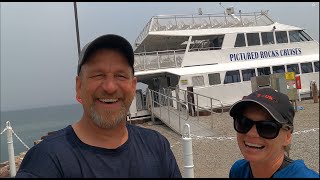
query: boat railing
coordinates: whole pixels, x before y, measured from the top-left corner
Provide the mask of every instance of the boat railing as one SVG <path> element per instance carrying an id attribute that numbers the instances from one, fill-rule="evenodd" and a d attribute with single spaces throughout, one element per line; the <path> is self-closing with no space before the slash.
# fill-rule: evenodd
<path id="1" fill-rule="evenodd" d="M 221 47 L 218 46 L 216 47 L 205 47 L 195 48 L 191 48 L 190 47 L 189 52 L 199 51 L 203 51 L 214 50 L 223 48 L 220 46 Z"/>
<path id="2" fill-rule="evenodd" d="M 146 25 L 142 30 L 135 42 L 135 44 L 137 44 L 143 40 L 143 38 L 145 38 L 150 31 L 151 28 L 150 27 L 151 23 L 153 19 L 151 18 Z"/>
<path id="3" fill-rule="evenodd" d="M 162 31 L 179 30 L 202 29 L 220 28 L 235 27 L 260 26 L 273 24 L 275 22 L 267 15 L 268 11 L 255 12 L 251 13 L 243 13 L 242 14 L 240 10 L 239 13 L 229 15 L 225 14 L 214 14 L 192 15 L 163 15 L 153 16 L 148 22 L 134 43 L 139 44 L 146 37 L 149 32 L 154 31 Z"/>
<path id="4" fill-rule="evenodd" d="M 175 87 L 169 87 L 167 88 L 171 90 L 169 91 L 174 91 L 178 92 L 181 96 L 181 97 L 186 98 L 188 93 L 189 94 L 192 95 L 195 99 L 195 104 L 191 102 L 189 102 L 190 105 L 194 105 L 196 108 L 197 115 L 199 116 L 199 113 L 200 109 L 208 111 L 213 114 L 218 114 L 216 113 L 222 114 L 224 111 L 224 107 L 222 101 L 218 99 L 208 96 L 190 91 L 188 90 L 182 89 Z M 205 102 L 205 103 L 200 105 L 199 102 Z M 219 109 L 219 112 L 213 110 L 215 109 Z M 187 99 L 184 99 L 184 101 L 187 101 Z M 205 104 L 207 105 L 204 105 Z"/>
<path id="5" fill-rule="evenodd" d="M 185 51 L 185 49 L 178 49 L 180 50 L 175 50 L 157 51 L 149 52 L 135 53 L 135 62 L 134 67 L 135 71 L 140 71 L 156 69 L 171 68 L 181 67 L 182 61 Z"/>
<path id="6" fill-rule="evenodd" d="M 200 116 L 200 111 L 207 112 L 211 114 L 211 115 L 215 114 L 219 114 L 220 115 L 224 112 L 224 108 L 223 104 L 221 100 L 191 91 L 178 88 L 179 87 L 169 87 L 165 90 L 171 92 L 175 92 L 175 98 L 184 102 L 188 105 L 190 113 L 193 115 L 191 116 L 196 116 L 198 121 Z M 211 128 L 213 128 L 214 120 L 215 119 L 211 119 Z M 190 100 L 194 98 L 194 102 Z M 178 110 L 181 107 L 177 107 Z"/>
<path id="7" fill-rule="evenodd" d="M 188 122 L 189 114 L 188 103 L 189 102 L 180 100 L 172 96 L 171 92 L 166 90 L 165 88 L 160 89 L 157 91 L 147 88 L 147 92 L 149 96 L 148 106 L 151 113 L 152 119 L 154 119 L 155 112 L 155 108 L 158 108 L 157 115 L 161 120 L 163 122 L 170 127 L 176 132 L 181 135 L 183 132 L 181 128 L 184 123 Z M 178 123 L 178 128 L 176 125 L 177 121 Z M 178 110 L 177 107 L 181 107 Z"/>

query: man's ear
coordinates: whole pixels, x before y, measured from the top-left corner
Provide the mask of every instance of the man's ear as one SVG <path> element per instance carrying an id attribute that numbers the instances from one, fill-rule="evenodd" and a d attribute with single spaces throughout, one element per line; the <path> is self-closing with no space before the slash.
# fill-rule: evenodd
<path id="1" fill-rule="evenodd" d="M 81 105 L 82 103 L 82 102 L 81 98 L 77 95 L 76 94 L 76 99 Z"/>
<path id="2" fill-rule="evenodd" d="M 81 81 L 80 76 L 77 76 L 76 79 L 76 99 L 81 105 L 82 103 L 80 92 L 82 91 L 80 91 L 81 87 Z"/>

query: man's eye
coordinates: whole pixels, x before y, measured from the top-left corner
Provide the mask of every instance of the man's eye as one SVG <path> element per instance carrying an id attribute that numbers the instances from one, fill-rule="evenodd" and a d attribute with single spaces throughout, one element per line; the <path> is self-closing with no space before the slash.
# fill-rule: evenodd
<path id="1" fill-rule="evenodd" d="M 127 79 L 127 76 L 122 74 L 119 74 L 115 76 L 118 78 L 123 79 Z"/>
<path id="2" fill-rule="evenodd" d="M 90 76 L 90 78 L 99 78 L 103 77 L 103 74 L 97 74 Z"/>

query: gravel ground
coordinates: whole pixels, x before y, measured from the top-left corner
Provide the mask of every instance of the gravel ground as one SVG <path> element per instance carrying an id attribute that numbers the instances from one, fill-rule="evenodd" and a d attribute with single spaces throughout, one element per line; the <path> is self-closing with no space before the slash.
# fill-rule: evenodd
<path id="1" fill-rule="evenodd" d="M 203 116 L 199 120 L 208 124 L 208 128 L 212 119 L 214 123 L 213 131 L 218 135 L 215 137 L 199 137 L 195 135 L 192 139 L 194 171 L 194 177 L 199 178 L 218 177 L 227 178 L 229 173 L 230 168 L 234 162 L 242 157 L 240 150 L 238 148 L 236 138 L 236 133 L 233 128 L 232 119 L 227 112 L 221 115 Z M 292 159 L 303 159 L 308 167 L 318 172 L 319 174 L 319 103 L 314 103 L 313 100 L 305 100 L 297 103 L 297 105 L 304 107 L 304 110 L 297 111 L 295 116 L 294 123 L 293 141 L 291 146 L 290 157 Z M 139 125 L 148 128 L 156 130 L 165 136 L 169 141 L 182 174 L 184 175 L 183 149 L 181 136 L 176 133 L 164 124 L 156 125 L 151 125 L 147 122 Z"/>

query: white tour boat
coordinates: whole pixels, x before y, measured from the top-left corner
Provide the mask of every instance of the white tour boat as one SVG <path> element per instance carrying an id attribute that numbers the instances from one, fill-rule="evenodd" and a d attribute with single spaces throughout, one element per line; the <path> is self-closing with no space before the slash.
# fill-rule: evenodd
<path id="1" fill-rule="evenodd" d="M 220 14 L 172 15 L 163 15 L 153 16 L 145 26 L 135 42 L 135 74 L 140 82 L 147 85 L 149 89 L 156 91 L 170 87 L 187 90 L 187 87 L 193 87 L 193 92 L 220 100 L 224 106 L 229 106 L 243 97 L 252 92 L 251 77 L 288 72 L 295 72 L 296 76 L 300 76 L 301 84 L 300 95 L 306 95 L 310 94 L 310 82 L 315 81 L 319 86 L 319 43 L 310 37 L 303 28 L 275 22 L 266 11 L 247 13 L 240 12 L 235 14 L 233 7 L 226 9 L 224 13 Z M 131 118 L 151 115 L 146 106 L 145 90 L 137 90 L 137 94 L 130 108 Z M 208 107 L 208 102 L 203 102 L 199 100 L 198 104 L 204 103 Z"/>

